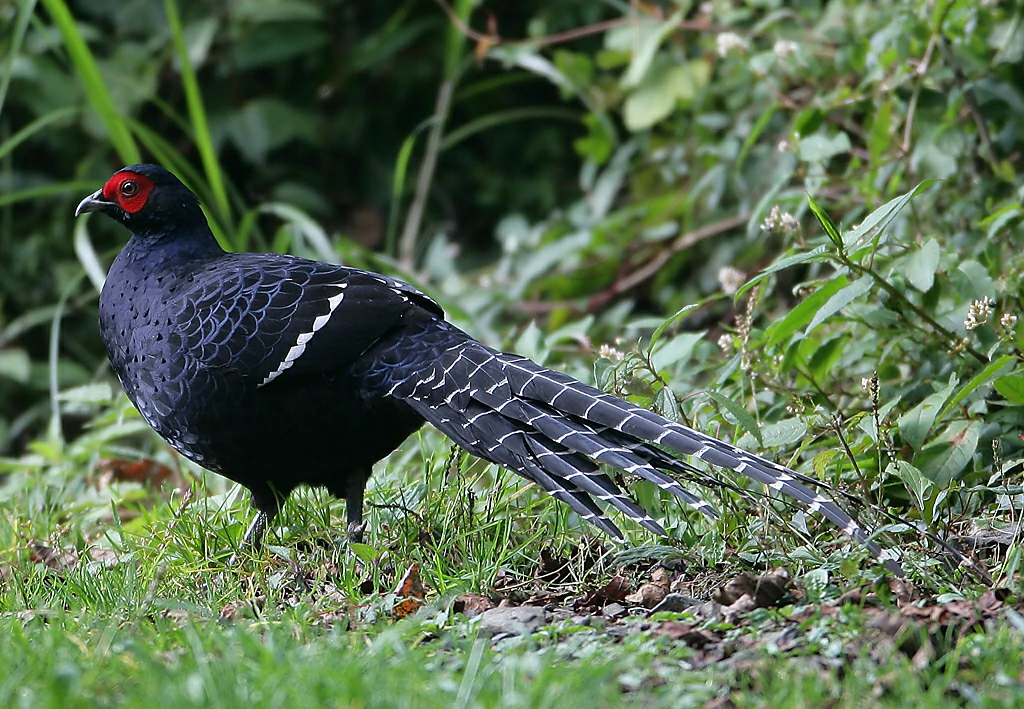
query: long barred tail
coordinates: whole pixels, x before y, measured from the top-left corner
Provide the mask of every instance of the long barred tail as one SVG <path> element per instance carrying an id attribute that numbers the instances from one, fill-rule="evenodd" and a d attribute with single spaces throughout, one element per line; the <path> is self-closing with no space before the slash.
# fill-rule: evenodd
<path id="1" fill-rule="evenodd" d="M 712 506 L 681 486 L 669 472 L 703 484 L 721 484 L 662 449 L 697 458 L 711 465 L 731 469 L 794 499 L 833 522 L 848 535 L 861 542 L 895 574 L 903 576 L 902 568 L 869 539 L 863 528 L 830 498 L 809 488 L 812 479 L 627 402 L 519 356 L 501 353 L 485 346 L 442 320 L 423 323 L 423 331 L 391 345 L 407 354 L 394 359 L 387 370 L 388 394 L 400 399 L 469 452 L 518 472 L 567 504 L 584 519 L 618 539 L 623 535 L 594 501 L 599 500 L 615 508 L 656 534 L 665 535 L 663 527 L 619 489 L 597 464 L 606 464 L 650 481 L 712 518 L 719 516 Z M 412 340 L 417 344 L 414 356 L 405 349 Z"/>

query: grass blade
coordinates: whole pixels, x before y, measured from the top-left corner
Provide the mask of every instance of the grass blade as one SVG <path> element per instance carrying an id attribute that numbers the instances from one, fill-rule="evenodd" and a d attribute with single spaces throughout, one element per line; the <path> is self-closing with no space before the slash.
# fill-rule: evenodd
<path id="1" fill-rule="evenodd" d="M 79 194 L 79 198 L 87 193 L 95 190 L 97 186 L 94 181 L 70 181 L 51 184 L 0 194 L 0 207 L 44 197 L 66 193 Z"/>
<path id="2" fill-rule="evenodd" d="M 386 253 L 393 257 L 397 256 L 396 251 L 397 226 L 401 202 L 401 198 L 404 187 L 409 162 L 419 129 L 417 129 L 404 140 L 397 157 L 393 176 L 391 205 L 385 242 Z"/>
<path id="3" fill-rule="evenodd" d="M 60 33 L 69 56 L 82 84 L 90 103 L 101 119 L 107 129 L 110 139 L 122 161 L 128 164 L 141 162 L 141 155 L 103 80 L 94 57 L 78 30 L 70 11 L 63 0 L 42 0 L 54 24 Z"/>
<path id="4" fill-rule="evenodd" d="M 183 86 L 192 124 L 193 139 L 200 154 L 212 195 L 215 207 L 221 218 L 227 220 L 230 215 L 230 206 L 224 182 L 210 132 L 201 92 L 189 58 L 179 14 L 174 0 L 165 0 L 165 8 L 176 53 L 179 59 Z"/>
<path id="5" fill-rule="evenodd" d="M 103 267 L 92 243 L 87 228 L 87 219 L 77 219 L 75 224 L 73 241 L 75 252 L 87 276 L 97 291 L 101 291 L 105 280 L 106 271 Z"/>
<path id="6" fill-rule="evenodd" d="M 0 78 L 0 115 L 2 115 L 7 93 L 12 77 L 14 63 L 19 53 L 24 37 L 35 7 L 36 0 L 23 0 L 18 17 L 2 78 Z"/>
<path id="7" fill-rule="evenodd" d="M 81 110 L 76 106 L 72 106 L 54 110 L 39 117 L 0 144 L 0 159 L 5 157 L 21 144 L 40 131 L 53 125 L 69 119 L 79 114 Z"/>

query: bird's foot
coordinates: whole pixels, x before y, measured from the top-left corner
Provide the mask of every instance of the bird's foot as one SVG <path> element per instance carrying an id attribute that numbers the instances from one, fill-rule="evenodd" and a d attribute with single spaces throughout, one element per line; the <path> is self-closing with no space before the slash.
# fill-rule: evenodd
<path id="1" fill-rule="evenodd" d="M 259 551 L 262 547 L 263 538 L 270 521 L 270 517 L 265 511 L 258 511 L 256 515 L 245 532 L 239 548 L 230 558 L 227 565 L 230 567 L 236 566 L 239 561 L 240 555 L 244 550 Z"/>
<path id="2" fill-rule="evenodd" d="M 366 527 L 365 523 L 350 522 L 348 526 L 348 540 L 350 544 L 362 544 Z"/>

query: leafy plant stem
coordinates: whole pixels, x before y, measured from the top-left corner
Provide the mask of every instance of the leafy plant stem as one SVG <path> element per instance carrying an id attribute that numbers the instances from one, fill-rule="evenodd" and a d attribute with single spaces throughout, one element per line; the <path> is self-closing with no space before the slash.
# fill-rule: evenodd
<path id="1" fill-rule="evenodd" d="M 868 275 L 884 290 L 892 297 L 898 300 L 916 315 L 922 321 L 947 340 L 951 347 L 959 343 L 960 339 L 952 332 L 940 324 L 926 312 L 915 304 L 879 274 L 874 271 L 851 260 L 840 252 L 835 255 L 842 264 L 851 270 L 863 275 Z M 973 347 L 967 346 L 964 350 L 984 365 L 989 362 L 987 357 Z M 916 329 L 922 330 L 916 322 L 905 318 L 910 325 Z"/>
<path id="2" fill-rule="evenodd" d="M 431 183 L 435 171 L 441 143 L 441 138 L 449 111 L 454 84 L 453 80 L 446 80 L 440 85 L 435 106 L 435 120 L 429 132 L 423 159 L 418 175 L 415 193 L 399 242 L 398 260 L 403 269 L 412 270 L 414 264 L 416 244 Z"/>
<path id="3" fill-rule="evenodd" d="M 444 77 L 437 94 L 432 126 L 428 135 L 423 160 L 420 167 L 414 197 L 400 238 L 398 256 L 400 265 L 407 270 L 412 270 L 415 258 L 416 244 L 427 200 L 437 163 L 438 156 L 442 148 L 442 139 L 451 107 L 453 93 L 466 63 L 464 58 L 465 46 L 465 36 L 453 25 L 448 28 L 445 42 L 443 72 Z M 463 23 L 467 22 L 475 4 L 472 0 L 458 0 L 454 9 L 455 16 Z"/>

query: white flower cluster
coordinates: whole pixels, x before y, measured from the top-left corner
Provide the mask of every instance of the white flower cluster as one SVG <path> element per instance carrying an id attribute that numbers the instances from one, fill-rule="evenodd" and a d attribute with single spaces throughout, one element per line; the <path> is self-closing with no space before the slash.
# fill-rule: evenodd
<path id="1" fill-rule="evenodd" d="M 765 219 L 762 225 L 762 230 L 769 231 L 794 232 L 799 229 L 799 222 L 794 216 L 787 212 L 782 212 L 779 206 L 775 205 L 772 209 L 769 215 Z"/>
<path id="2" fill-rule="evenodd" d="M 798 45 L 794 42 L 786 40 L 777 40 L 773 47 L 773 52 L 778 59 L 785 59 L 796 52 L 798 49 Z"/>
<path id="3" fill-rule="evenodd" d="M 975 300 L 970 306 L 968 315 L 964 322 L 965 327 L 968 331 L 972 331 L 981 325 L 987 322 L 996 304 L 992 299 L 987 297 Z"/>
<path id="4" fill-rule="evenodd" d="M 777 149 L 779 153 L 794 152 L 799 148 L 800 132 L 794 132 L 791 140 L 781 140 L 778 144 Z"/>
<path id="5" fill-rule="evenodd" d="M 742 271 L 731 266 L 723 266 L 718 273 L 718 280 L 723 292 L 727 295 L 733 295 L 737 293 L 739 289 L 746 281 L 746 274 Z"/>
<path id="6" fill-rule="evenodd" d="M 731 355 L 735 350 L 733 336 L 728 333 L 724 333 L 719 338 L 717 342 L 719 347 L 726 356 Z"/>
<path id="7" fill-rule="evenodd" d="M 736 51 L 740 53 L 746 52 L 748 48 L 747 42 L 740 36 L 732 32 L 722 32 L 716 36 L 717 51 L 720 57 L 725 58 L 731 51 Z"/>
<path id="8" fill-rule="evenodd" d="M 602 344 L 599 348 L 598 353 L 599 357 L 605 358 L 610 360 L 613 362 L 620 362 L 624 357 L 623 352 L 607 344 Z"/>

